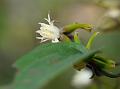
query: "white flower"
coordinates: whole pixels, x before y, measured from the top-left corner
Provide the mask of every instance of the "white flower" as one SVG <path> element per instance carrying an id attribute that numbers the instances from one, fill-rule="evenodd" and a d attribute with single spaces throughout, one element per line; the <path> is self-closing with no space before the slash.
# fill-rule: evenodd
<path id="1" fill-rule="evenodd" d="M 45 18 L 45 19 L 48 23 L 49 24 L 43 23 L 37 23 L 41 25 L 40 30 L 37 30 L 36 33 L 40 34 L 40 37 L 36 37 L 36 38 L 41 40 L 41 42 L 46 42 L 44 41 L 52 40 L 52 44 L 53 43 L 59 42 L 58 38 L 60 37 L 60 29 L 53 24 L 54 22 L 55 21 L 51 21 L 50 16 L 48 13 L 48 18 Z"/>
<path id="2" fill-rule="evenodd" d="M 77 71 L 73 78 L 72 83 L 72 85 L 79 88 L 80 87 L 85 87 L 85 86 L 90 84 L 92 80 L 93 79 L 90 79 L 93 74 L 91 70 L 88 68 L 84 68 L 80 71 Z"/>

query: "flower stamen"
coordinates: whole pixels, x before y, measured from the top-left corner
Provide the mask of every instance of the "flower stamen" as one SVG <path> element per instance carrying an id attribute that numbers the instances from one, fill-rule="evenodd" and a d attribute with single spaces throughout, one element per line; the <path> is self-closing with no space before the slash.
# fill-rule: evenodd
<path id="1" fill-rule="evenodd" d="M 40 30 L 37 30 L 36 33 L 40 34 L 41 37 L 36 37 L 36 38 L 41 40 L 41 42 L 46 42 L 44 41 L 52 40 L 52 44 L 53 43 L 59 42 L 58 38 L 60 37 L 60 29 L 54 25 L 54 20 L 51 21 L 50 16 L 48 13 L 48 18 L 45 18 L 45 19 L 48 23 L 49 24 L 43 23 L 37 23 L 41 25 Z"/>

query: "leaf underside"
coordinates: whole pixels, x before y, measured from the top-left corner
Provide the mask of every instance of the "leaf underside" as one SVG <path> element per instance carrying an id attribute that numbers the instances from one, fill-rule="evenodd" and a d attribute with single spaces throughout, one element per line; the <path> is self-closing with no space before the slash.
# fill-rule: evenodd
<path id="1" fill-rule="evenodd" d="M 70 43 L 58 43 L 54 44 L 50 43 L 42 45 L 41 45 L 36 48 L 31 52 L 21 58 L 17 61 L 15 65 L 19 70 L 18 75 L 17 73 L 16 78 L 13 86 L 14 88 L 15 89 L 39 89 L 41 88 L 53 78 L 70 67 L 71 66 L 78 61 L 81 61 L 85 59 L 89 59 L 92 55 L 96 53 L 96 51 L 90 52 L 88 52 L 87 49 L 85 54 L 85 50 L 79 50 L 77 49 L 80 48 L 84 49 L 83 48 L 83 45 L 81 45 L 79 44 L 79 48 L 78 46 L 78 44 L 72 42 Z"/>

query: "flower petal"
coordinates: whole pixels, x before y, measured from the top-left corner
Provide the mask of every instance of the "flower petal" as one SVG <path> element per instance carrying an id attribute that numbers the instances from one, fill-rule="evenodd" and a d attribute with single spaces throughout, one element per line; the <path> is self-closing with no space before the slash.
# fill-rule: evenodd
<path id="1" fill-rule="evenodd" d="M 41 30 L 38 30 L 35 32 L 40 34 L 41 32 Z"/>
<path id="2" fill-rule="evenodd" d="M 60 41 L 56 38 L 53 40 L 52 39 L 52 43 L 56 43 Z"/>

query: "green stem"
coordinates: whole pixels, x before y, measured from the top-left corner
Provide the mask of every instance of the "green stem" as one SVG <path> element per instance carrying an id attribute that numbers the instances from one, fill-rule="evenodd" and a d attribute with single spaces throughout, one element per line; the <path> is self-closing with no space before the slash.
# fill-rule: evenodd
<path id="1" fill-rule="evenodd" d="M 100 32 L 94 32 L 94 33 L 90 38 L 86 46 L 87 49 L 90 49 L 93 42 L 95 38 L 99 33 Z"/>
<path id="2" fill-rule="evenodd" d="M 79 39 L 78 34 L 79 33 L 75 32 L 74 37 L 74 42 L 80 44 L 80 40 Z"/>
<path id="3" fill-rule="evenodd" d="M 115 62 L 111 60 L 102 58 L 103 57 L 97 57 L 99 56 L 95 57 L 97 56 L 93 57 L 95 59 L 93 59 L 97 64 L 99 66 L 106 69 L 115 68 Z"/>
<path id="4" fill-rule="evenodd" d="M 106 76 L 112 78 L 116 78 L 120 77 L 120 73 L 116 74 L 103 70 L 100 71 Z"/>

